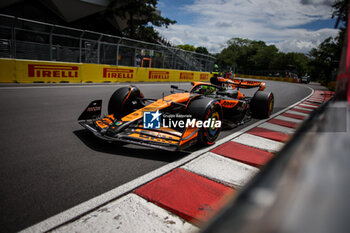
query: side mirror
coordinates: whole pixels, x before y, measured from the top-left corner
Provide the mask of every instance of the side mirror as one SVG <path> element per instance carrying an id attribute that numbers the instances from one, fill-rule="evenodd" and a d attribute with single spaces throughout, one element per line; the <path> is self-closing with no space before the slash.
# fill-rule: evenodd
<path id="1" fill-rule="evenodd" d="M 172 85 L 171 84 L 171 88 L 174 89 L 178 89 L 178 86 Z"/>

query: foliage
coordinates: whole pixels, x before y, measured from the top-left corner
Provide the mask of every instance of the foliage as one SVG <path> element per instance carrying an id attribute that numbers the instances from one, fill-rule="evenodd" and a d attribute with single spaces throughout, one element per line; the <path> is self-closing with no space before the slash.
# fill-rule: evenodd
<path id="1" fill-rule="evenodd" d="M 136 39 L 141 39 L 145 41 L 154 42 L 160 38 L 158 34 L 151 25 L 157 26 L 159 27 L 163 26 L 167 27 L 171 24 L 177 23 L 171 19 L 162 17 L 156 7 L 158 0 L 110 0 L 108 5 L 106 9 L 105 16 L 115 18 L 119 17 L 127 21 L 127 27 L 121 31 L 123 36 L 130 37 Z"/>
<path id="2" fill-rule="evenodd" d="M 185 45 L 177 45 L 176 47 L 181 49 L 184 50 L 188 51 L 195 52 L 196 50 L 195 46 L 187 44 L 183 44 Z"/>
<path id="3" fill-rule="evenodd" d="M 333 3 L 332 8 L 333 6 L 332 18 L 337 18 L 337 20 L 335 26 L 337 29 L 341 22 L 345 24 L 345 29 L 347 26 L 348 6 L 348 1 L 346 0 L 337 0 Z"/>
<path id="4" fill-rule="evenodd" d="M 341 26 L 338 35 L 334 38 L 330 37 L 326 39 L 316 48 L 312 49 L 309 53 L 310 59 L 309 66 L 311 78 L 327 84 L 335 74 L 338 67 L 345 36 L 345 30 L 347 26 L 348 6 L 348 0 L 337 0 L 332 5 L 333 9 L 332 18 L 337 18 L 335 26 L 336 28 Z"/>
<path id="5" fill-rule="evenodd" d="M 309 63 L 310 69 L 310 74 L 312 79 L 327 83 L 330 81 L 333 72 L 337 69 L 339 65 L 339 61 L 341 53 L 342 45 L 339 41 L 340 35 L 336 38 L 330 37 L 323 41 L 318 47 L 313 49 L 308 53 L 311 58 Z"/>
<path id="6" fill-rule="evenodd" d="M 159 33 L 156 31 L 155 31 L 153 27 L 149 26 L 139 26 L 136 30 L 135 34 L 133 38 L 134 39 L 155 43 L 157 43 L 157 41 L 160 37 Z"/>
<path id="7" fill-rule="evenodd" d="M 269 67 L 270 70 L 291 70 L 298 74 L 300 77 L 309 73 L 308 62 L 309 64 L 309 58 L 305 54 L 301 53 L 292 52 L 288 53 L 279 52 L 271 61 Z"/>
<path id="8" fill-rule="evenodd" d="M 195 50 L 196 53 L 205 54 L 205 55 L 209 55 L 209 53 L 206 47 L 200 46 L 201 47 L 197 47 Z"/>
<path id="9" fill-rule="evenodd" d="M 224 69 L 229 69 L 235 67 L 242 71 L 267 71 L 286 70 L 290 70 L 290 67 L 295 67 L 299 75 L 305 75 L 308 71 L 307 67 L 308 61 L 308 57 L 301 53 L 285 53 L 279 52 L 277 48 L 273 45 L 268 45 L 262 41 L 255 41 L 247 39 L 237 38 L 233 38 L 227 42 L 227 47 L 222 50 L 220 54 L 217 55 L 218 65 Z"/>

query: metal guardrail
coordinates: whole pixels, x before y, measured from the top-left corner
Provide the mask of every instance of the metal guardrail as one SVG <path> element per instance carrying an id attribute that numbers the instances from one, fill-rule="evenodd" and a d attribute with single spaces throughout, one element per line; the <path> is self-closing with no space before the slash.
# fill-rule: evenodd
<path id="1" fill-rule="evenodd" d="M 141 62 L 143 58 L 151 58 L 151 67 L 156 68 L 175 69 L 211 72 L 215 61 L 215 57 L 208 55 L 195 53 L 164 45 L 160 42 L 156 44 L 91 31 L 72 28 L 51 24 L 0 14 L 0 57 L 5 58 L 9 58 L 39 60 L 86 63 L 105 64 L 127 66 L 141 66 Z"/>

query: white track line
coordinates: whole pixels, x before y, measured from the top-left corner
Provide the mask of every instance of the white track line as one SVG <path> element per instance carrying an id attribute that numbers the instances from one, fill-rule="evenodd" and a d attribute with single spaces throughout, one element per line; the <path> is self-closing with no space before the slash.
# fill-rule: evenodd
<path id="1" fill-rule="evenodd" d="M 209 147 L 196 151 L 185 157 L 179 160 L 166 165 L 155 170 L 131 181 L 125 184 L 115 188 L 109 191 L 71 208 L 34 225 L 23 230 L 20 232 L 45 232 L 50 230 L 56 227 L 79 217 L 98 207 L 99 207 L 126 194 L 144 184 L 162 175 L 167 173 L 172 170 L 183 165 L 188 162 L 213 149 L 218 146 L 260 125 L 274 117 L 279 115 L 289 109 L 299 104 L 304 101 L 308 98 L 313 95 L 314 91 L 312 88 L 305 86 L 311 90 L 311 94 L 294 104 L 272 115 L 267 119 L 261 120 L 253 124 L 218 141 L 213 145 Z"/>
<path id="2" fill-rule="evenodd" d="M 319 107 L 317 106 L 311 105 L 306 103 L 302 103 L 298 106 L 300 106 L 310 107 L 316 109 Z"/>
<path id="3" fill-rule="evenodd" d="M 291 110 L 287 110 L 289 111 L 286 111 L 286 113 L 291 113 L 292 114 L 304 116 L 308 116 L 309 114 L 304 113 L 296 111 Z"/>
<path id="4" fill-rule="evenodd" d="M 296 109 L 298 109 L 311 112 L 313 111 L 313 109 L 305 108 L 298 106 L 293 107 Z"/>
<path id="5" fill-rule="evenodd" d="M 276 117 L 273 119 L 277 119 L 290 122 L 299 123 L 303 122 L 303 120 L 292 118 L 284 116 L 280 116 L 282 115 Z"/>
<path id="6" fill-rule="evenodd" d="M 257 136 L 250 134 L 243 134 L 232 140 L 232 141 L 245 145 L 256 148 L 262 150 L 274 153 L 277 152 L 283 147 L 284 143 L 279 142 L 265 138 Z"/>
<path id="7" fill-rule="evenodd" d="M 321 104 L 324 102 L 323 100 L 319 99 L 308 99 L 307 101 L 316 103 Z"/>
<path id="8" fill-rule="evenodd" d="M 295 131 L 295 129 L 287 127 L 281 126 L 276 124 L 268 123 L 270 122 L 266 122 L 262 124 L 257 127 L 268 129 L 274 131 L 290 134 L 293 134 Z"/>
<path id="9" fill-rule="evenodd" d="M 207 153 L 195 159 L 189 163 L 182 167 L 187 170 L 223 184 L 227 186 L 232 187 L 238 189 L 244 186 L 253 177 L 259 172 L 259 169 L 231 159 L 229 159 L 211 152 L 207 152 Z"/>

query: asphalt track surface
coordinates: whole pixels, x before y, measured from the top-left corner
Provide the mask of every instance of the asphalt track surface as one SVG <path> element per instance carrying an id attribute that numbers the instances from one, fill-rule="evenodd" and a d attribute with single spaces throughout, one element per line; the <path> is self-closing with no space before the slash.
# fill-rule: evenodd
<path id="1" fill-rule="evenodd" d="M 91 100 L 103 99 L 103 112 L 106 111 L 109 97 L 119 87 L 128 85 L 123 84 L 79 85 L 65 84 L 67 85 L 32 85 L 0 86 L 0 214 L 0 232 L 13 232 L 23 229 L 130 181 L 162 166 L 185 157 L 187 153 L 172 153 L 130 145 L 111 144 L 94 137 L 91 133 L 81 128 L 77 122 L 77 118 Z M 289 106 L 310 94 L 311 90 L 304 84 L 296 84 L 272 81 L 266 81 L 266 90 L 275 93 L 275 112 Z M 160 98 L 162 94 L 170 94 L 170 83 L 145 83 L 137 85 L 147 98 Z M 221 132 L 220 139 L 245 127 L 257 121 L 253 119 L 244 125 Z M 191 84 L 178 84 L 180 88 L 189 89 Z M 241 90 L 249 96 L 253 94 L 252 90 L 246 91 Z"/>

